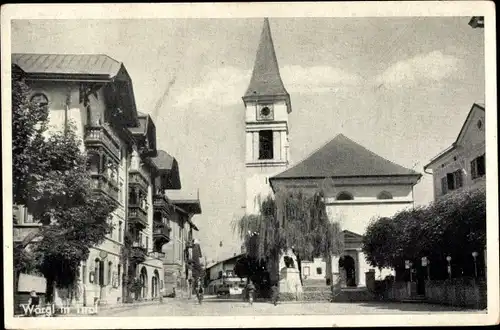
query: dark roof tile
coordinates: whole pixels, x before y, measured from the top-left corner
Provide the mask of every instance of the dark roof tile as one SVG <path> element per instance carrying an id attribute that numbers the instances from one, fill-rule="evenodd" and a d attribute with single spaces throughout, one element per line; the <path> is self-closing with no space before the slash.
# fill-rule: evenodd
<path id="1" fill-rule="evenodd" d="M 420 174 L 410 169 L 405 168 L 386 159 L 365 148 L 341 134 L 339 134 L 332 140 L 312 154 L 307 158 L 291 168 L 273 177 L 272 179 L 291 178 L 305 178 L 344 177 L 371 176 L 419 176 Z"/>

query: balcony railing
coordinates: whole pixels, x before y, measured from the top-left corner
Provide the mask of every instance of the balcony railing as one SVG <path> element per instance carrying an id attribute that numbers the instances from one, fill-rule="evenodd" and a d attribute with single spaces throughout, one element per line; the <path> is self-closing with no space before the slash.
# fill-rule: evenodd
<path id="1" fill-rule="evenodd" d="M 163 210 L 167 211 L 169 210 L 171 205 L 170 202 L 167 197 L 159 194 L 153 196 L 153 204 L 155 208 L 163 209 Z"/>
<path id="2" fill-rule="evenodd" d="M 132 244 L 130 252 L 130 259 L 136 263 L 140 263 L 144 261 L 146 257 L 147 253 L 145 245 L 141 242 L 137 241 L 133 241 Z"/>
<path id="3" fill-rule="evenodd" d="M 133 205 L 129 205 L 128 212 L 128 216 L 129 220 L 131 223 L 135 223 L 142 227 L 147 227 L 148 223 L 147 210 L 145 210 L 141 207 L 138 205 L 131 204 Z"/>
<path id="4" fill-rule="evenodd" d="M 169 237 L 171 229 L 170 226 L 166 225 L 162 223 L 155 223 L 153 230 L 153 235 L 154 239 L 164 239 L 169 240 Z"/>
<path id="5" fill-rule="evenodd" d="M 162 252 L 154 251 L 149 253 L 149 256 L 154 258 L 161 259 L 165 258 L 165 256 L 166 254 Z"/>
<path id="6" fill-rule="evenodd" d="M 110 197 L 119 203 L 120 199 L 119 196 L 120 190 L 118 186 L 118 181 L 110 179 L 106 176 L 102 174 L 91 174 L 92 180 L 92 188 L 96 191 L 104 194 Z"/>
<path id="7" fill-rule="evenodd" d="M 86 146 L 102 146 L 109 150 L 116 158 L 119 158 L 120 153 L 119 150 L 119 144 L 115 141 L 111 135 L 104 126 L 88 126 L 85 128 L 84 141 Z"/>
<path id="8" fill-rule="evenodd" d="M 136 185 L 140 186 L 146 193 L 148 191 L 149 183 L 143 171 L 134 170 L 130 170 L 129 173 L 129 184 L 132 185 Z"/>

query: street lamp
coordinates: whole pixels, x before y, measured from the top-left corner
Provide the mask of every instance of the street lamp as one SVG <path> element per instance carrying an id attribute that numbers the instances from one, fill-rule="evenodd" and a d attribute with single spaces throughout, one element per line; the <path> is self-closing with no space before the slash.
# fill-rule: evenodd
<path id="1" fill-rule="evenodd" d="M 429 282 L 430 278 L 430 269 L 429 264 L 430 262 L 428 258 L 424 256 L 424 257 L 420 258 L 422 259 L 422 266 L 425 267 L 426 267 L 427 271 L 427 279 Z"/>
<path id="2" fill-rule="evenodd" d="M 86 265 L 87 267 L 86 262 L 84 259 L 81 263 L 82 269 L 82 277 L 83 295 L 83 305 L 85 308 L 86 304 Z"/>
<path id="3" fill-rule="evenodd" d="M 447 269 L 448 271 L 449 278 L 450 280 L 452 275 L 451 272 L 451 262 L 452 258 L 451 256 L 447 256 L 446 259 L 448 263 Z"/>
<path id="4" fill-rule="evenodd" d="M 478 254 L 479 253 L 475 251 L 471 253 L 473 254 L 472 255 L 474 259 L 474 264 L 475 276 L 477 279 L 477 259 L 476 261 Z"/>

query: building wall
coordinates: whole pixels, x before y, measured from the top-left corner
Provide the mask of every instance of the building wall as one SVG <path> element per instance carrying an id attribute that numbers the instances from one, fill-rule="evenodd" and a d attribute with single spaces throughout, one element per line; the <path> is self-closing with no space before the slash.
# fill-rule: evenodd
<path id="1" fill-rule="evenodd" d="M 263 199 L 272 193 L 268 179 L 273 176 L 285 170 L 290 159 L 288 144 L 288 115 L 286 103 L 282 101 L 277 101 L 272 104 L 257 104 L 253 102 L 247 103 L 245 111 L 246 129 L 246 175 L 246 213 L 257 213 L 259 209 L 259 197 Z M 273 130 L 273 159 L 267 160 L 259 160 L 259 130 Z M 268 121 L 257 120 L 257 113 L 265 106 L 269 106 L 273 108 L 274 118 Z"/>
<path id="2" fill-rule="evenodd" d="M 31 84 L 32 94 L 43 93 L 49 99 L 49 127 L 48 134 L 63 129 L 65 121 L 72 122 L 75 126 L 77 136 L 81 138 L 83 151 L 84 147 L 83 141 L 86 124 L 107 126 L 108 131 L 119 143 L 121 147 L 121 159 L 118 169 L 118 180 L 120 188 L 118 208 L 113 212 L 111 219 L 114 228 L 101 245 L 90 249 L 90 253 L 85 266 L 81 267 L 81 278 L 79 303 L 93 304 L 94 299 L 99 299 L 102 304 L 112 304 L 122 301 L 122 285 L 121 276 L 125 266 L 121 264 L 120 255 L 126 229 L 125 225 L 128 203 L 128 174 L 131 163 L 131 155 L 126 153 L 125 142 L 120 139 L 104 121 L 104 113 L 105 109 L 103 89 L 97 91 L 97 96 L 91 95 L 89 100 L 92 113 L 88 113 L 79 102 L 79 88 L 78 84 L 50 82 L 37 82 Z M 153 225 L 153 188 L 150 180 L 148 190 L 147 202 L 148 206 L 148 221 L 149 225 L 143 232 L 143 244 L 147 242 L 148 252 L 152 251 L 153 243 L 152 229 Z M 149 256 L 146 261 L 138 267 L 139 270 L 143 266 L 148 270 L 148 288 L 152 287 L 152 275 L 155 270 L 161 275 L 158 282 L 160 287 L 163 280 L 163 261 Z M 104 284 L 97 284 L 94 276 L 94 284 L 90 280 L 91 274 L 95 269 L 95 260 L 104 260 Z M 61 304 L 67 299 L 64 292 L 58 292 L 58 298 Z M 146 168 L 142 168 L 147 174 L 146 176 L 150 178 L 150 171 Z M 152 289 L 149 289 L 147 299 L 151 298 Z M 30 226 L 24 226 L 31 230 Z M 18 236 L 23 237 L 22 232 Z"/>
<path id="3" fill-rule="evenodd" d="M 441 180 L 447 173 L 451 173 L 457 170 L 463 170 L 463 181 L 464 187 L 485 186 L 485 176 L 473 179 L 471 175 L 471 161 L 485 153 L 485 133 L 484 129 L 485 117 L 484 111 L 480 110 L 475 110 L 464 127 L 465 132 L 459 143 L 453 150 L 430 166 L 428 167 L 432 170 L 433 176 L 434 198 L 437 199 L 443 195 Z M 480 129 L 477 125 L 478 121 L 482 121 L 482 126 Z"/>

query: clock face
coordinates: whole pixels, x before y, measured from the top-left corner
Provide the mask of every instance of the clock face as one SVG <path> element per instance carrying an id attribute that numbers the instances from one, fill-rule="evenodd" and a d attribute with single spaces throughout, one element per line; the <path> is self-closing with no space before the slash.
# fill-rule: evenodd
<path id="1" fill-rule="evenodd" d="M 259 119 L 262 120 L 266 120 L 273 119 L 273 112 L 271 108 L 267 106 L 265 106 L 261 108 L 258 114 Z"/>

